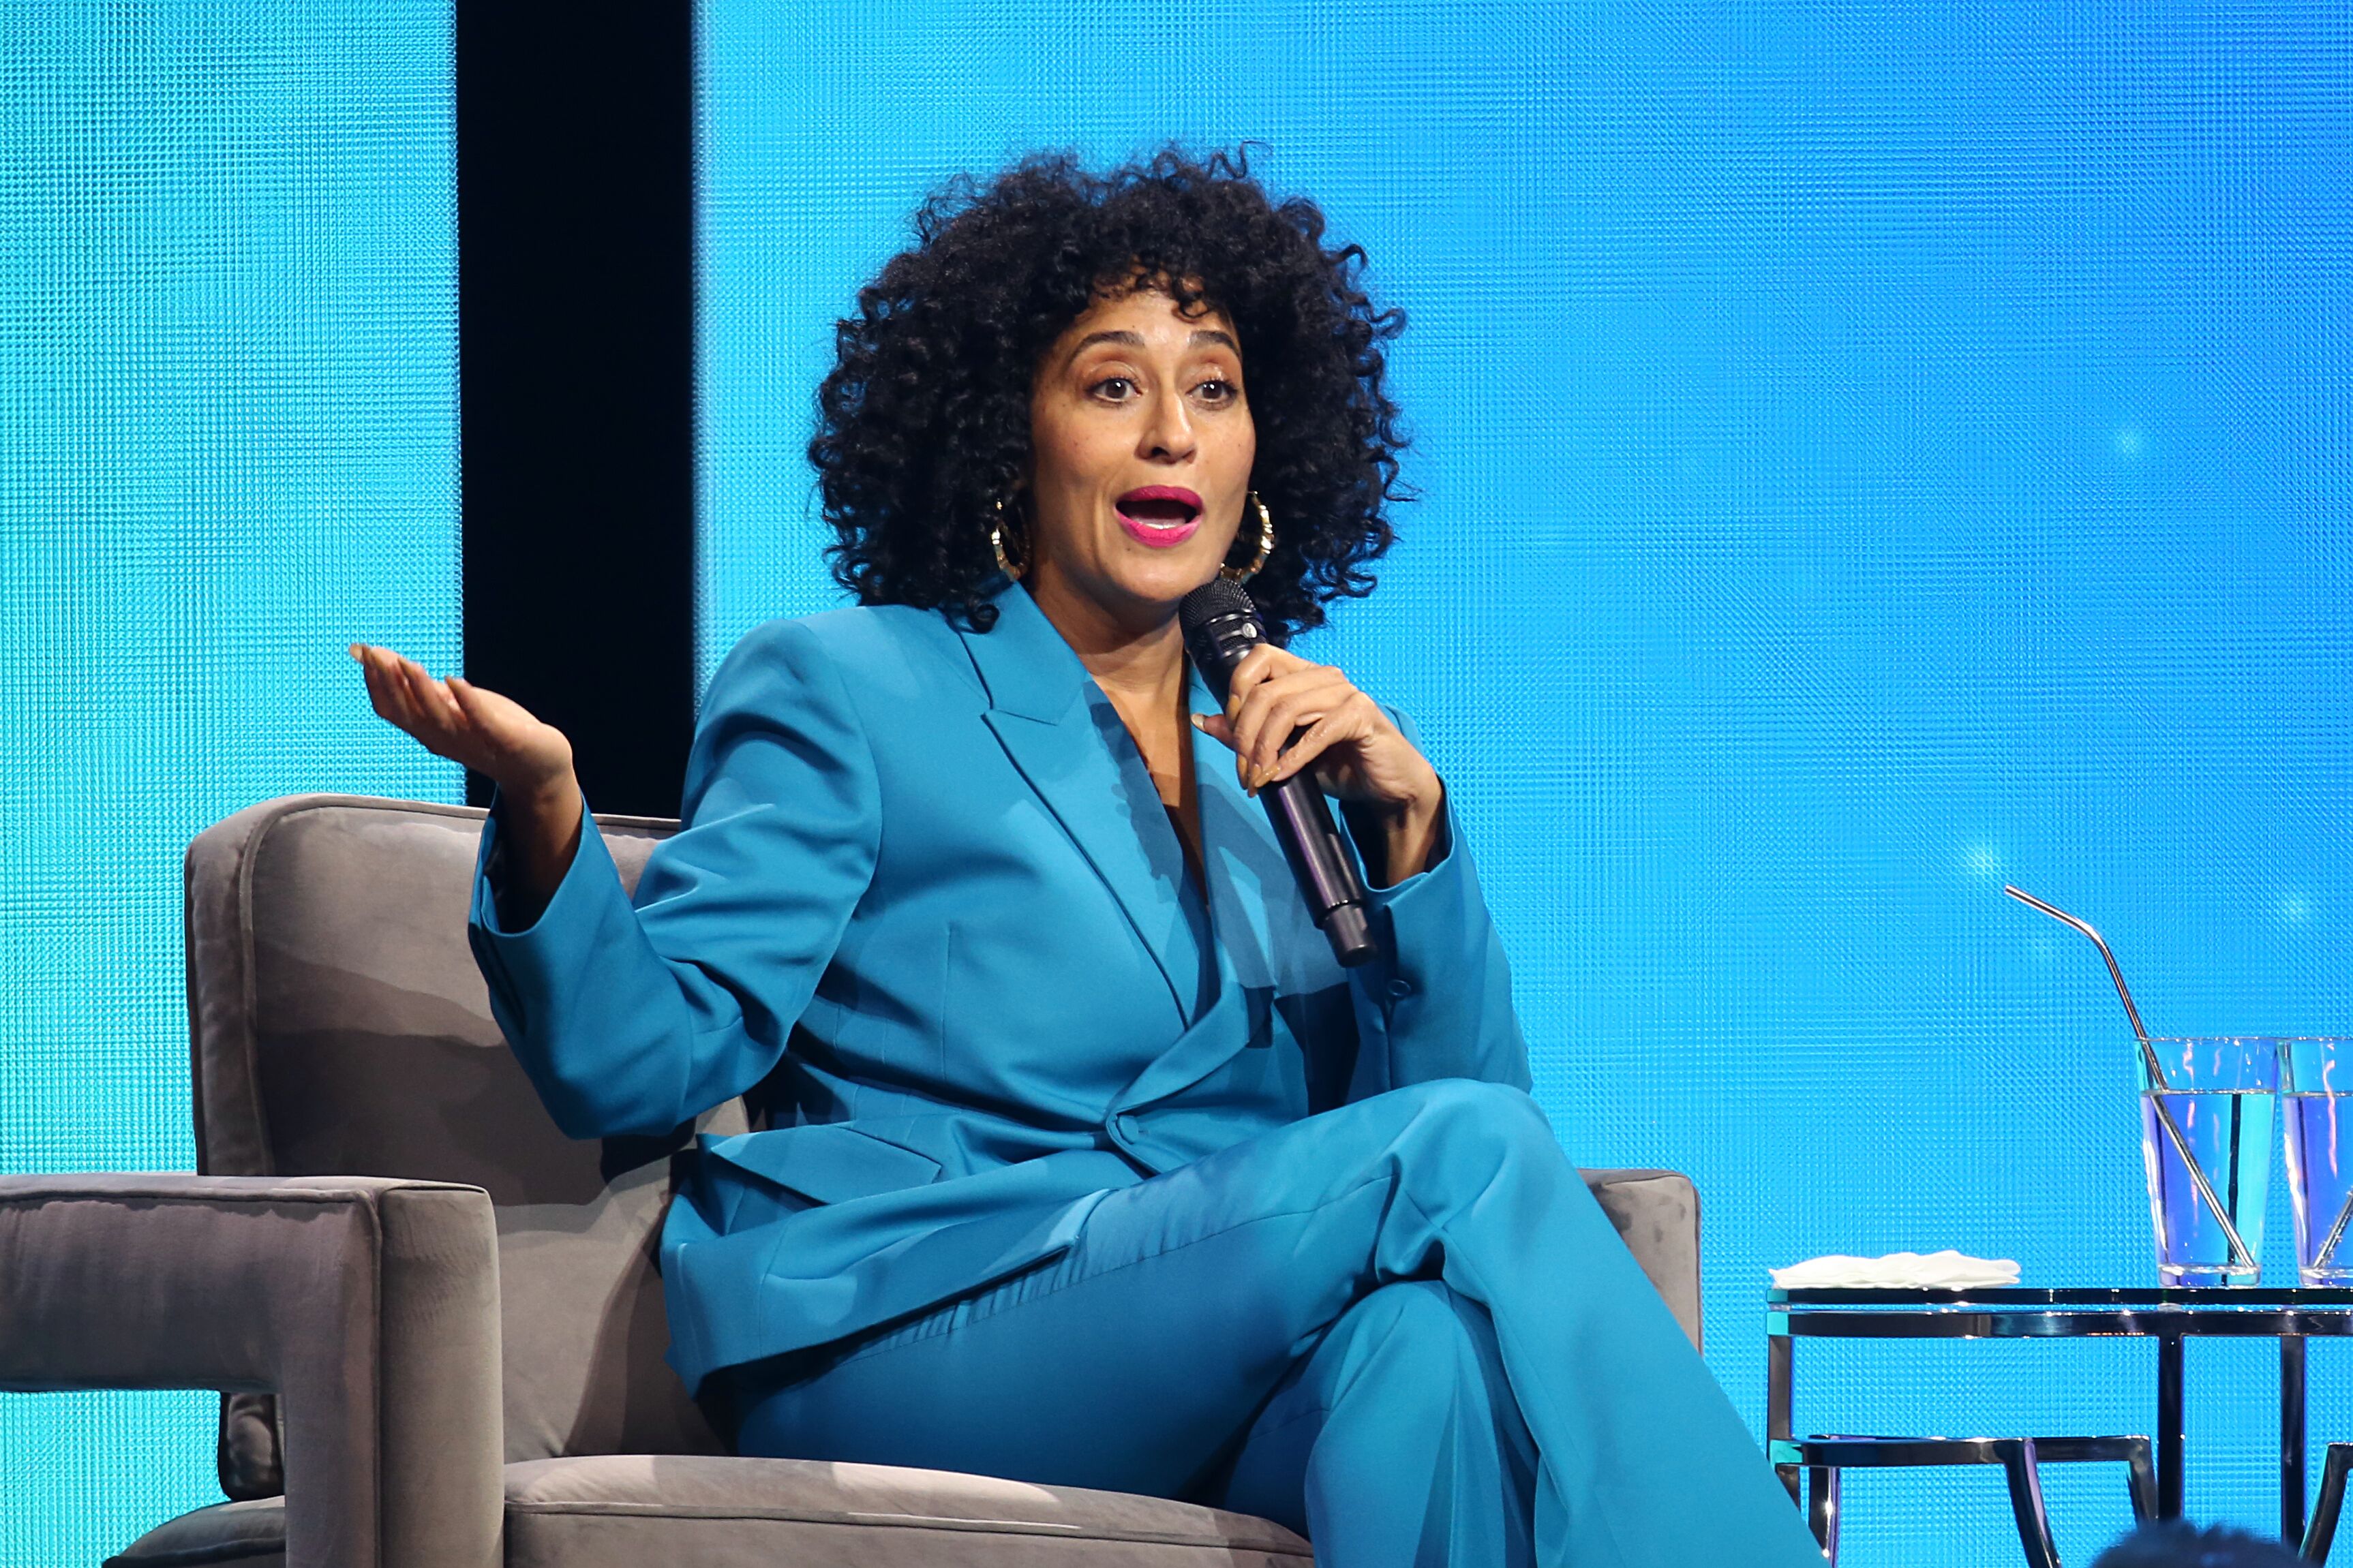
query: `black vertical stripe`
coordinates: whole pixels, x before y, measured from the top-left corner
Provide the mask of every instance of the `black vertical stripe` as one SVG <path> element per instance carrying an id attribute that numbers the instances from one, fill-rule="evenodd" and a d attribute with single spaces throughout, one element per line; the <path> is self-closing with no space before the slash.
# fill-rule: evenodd
<path id="1" fill-rule="evenodd" d="M 465 649 L 469 678 L 512 697 L 568 733 L 588 800 L 598 810 L 674 816 L 692 715 L 692 6 L 653 0 L 458 0 L 456 10 Z M 486 799 L 487 783 L 471 779 L 470 798 Z"/>

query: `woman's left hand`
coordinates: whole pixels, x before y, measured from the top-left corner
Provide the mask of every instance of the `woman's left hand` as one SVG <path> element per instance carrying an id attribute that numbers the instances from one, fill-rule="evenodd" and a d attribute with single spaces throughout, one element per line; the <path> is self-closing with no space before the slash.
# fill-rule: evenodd
<path id="1" fill-rule="evenodd" d="M 1240 782 L 1250 792 L 1308 770 L 1325 794 L 1369 810 L 1381 823 L 1388 841 L 1385 881 L 1393 883 L 1424 868 L 1433 850 L 1443 802 L 1443 785 L 1429 763 L 1372 700 L 1356 689 L 1338 668 L 1318 665 L 1271 645 L 1262 645 L 1241 661 L 1232 677 L 1224 714 L 1196 716 L 1197 727 L 1235 750 Z"/>

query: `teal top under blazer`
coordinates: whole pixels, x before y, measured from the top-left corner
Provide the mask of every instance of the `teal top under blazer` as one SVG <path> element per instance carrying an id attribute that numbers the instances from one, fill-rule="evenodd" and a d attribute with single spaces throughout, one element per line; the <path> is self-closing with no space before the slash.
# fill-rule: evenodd
<path id="1" fill-rule="evenodd" d="M 1433 1078 L 1529 1082 L 1504 954 L 1452 820 L 1436 865 L 1372 896 L 1384 958 L 1343 972 L 1307 915 L 1261 805 L 1240 791 L 1228 750 L 1195 734 L 1207 910 L 1142 758 L 1102 691 L 1024 589 L 1004 589 L 989 633 L 909 606 L 854 607 L 759 626 L 736 647 L 710 684 L 688 767 L 681 830 L 655 848 L 631 900 L 594 830 L 534 925 L 503 931 L 489 885 L 500 819 L 486 824 L 470 931 L 497 1018 L 560 1127 L 574 1138 L 660 1133 L 765 1082 L 769 1129 L 705 1140 L 662 1237 L 673 1363 L 692 1389 L 714 1370 L 837 1340 L 962 1294 L 1066 1249 L 1099 1196 L 1333 1105 Z M 1197 676 L 1191 707 L 1217 710 Z"/>

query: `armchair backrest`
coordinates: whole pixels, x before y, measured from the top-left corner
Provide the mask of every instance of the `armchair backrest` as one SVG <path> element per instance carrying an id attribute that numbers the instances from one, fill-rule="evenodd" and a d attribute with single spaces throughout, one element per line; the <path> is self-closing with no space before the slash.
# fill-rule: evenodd
<path id="1" fill-rule="evenodd" d="M 481 809 L 317 794 L 263 802 L 208 829 L 192 843 L 185 862 L 187 977 L 199 1168 L 211 1174 L 362 1174 L 447 1180 L 487 1188 L 500 1221 L 507 1460 L 585 1454 L 721 1452 L 723 1446 L 662 1358 L 668 1335 L 652 1249 L 670 1192 L 670 1145 L 652 1141 L 571 1142 L 552 1124 L 495 1024 L 465 935 Z M 640 817 L 596 819 L 625 880 L 633 886 L 651 847 L 677 824 Z M 740 1106 L 706 1119 L 725 1130 L 740 1129 Z"/>

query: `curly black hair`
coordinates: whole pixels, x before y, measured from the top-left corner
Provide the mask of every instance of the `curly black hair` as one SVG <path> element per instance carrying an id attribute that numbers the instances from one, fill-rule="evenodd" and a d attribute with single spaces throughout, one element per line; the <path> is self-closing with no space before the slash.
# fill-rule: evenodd
<path id="1" fill-rule="evenodd" d="M 1028 463 L 1031 382 L 1042 354 L 1107 289 L 1166 288 L 1185 310 L 1222 310 L 1240 335 L 1258 439 L 1252 484 L 1274 517 L 1279 543 L 1250 590 L 1276 641 L 1322 624 L 1330 600 L 1369 593 L 1375 580 L 1365 568 L 1393 542 L 1384 506 L 1408 498 L 1398 480 L 1399 413 L 1384 391 L 1384 344 L 1404 328 L 1402 312 L 1377 307 L 1360 283 L 1366 255 L 1355 244 L 1326 247 L 1324 215 L 1306 198 L 1274 201 L 1249 172 L 1246 152 L 1193 159 L 1174 149 L 1097 176 L 1068 154 L 1029 157 L 985 184 L 965 175 L 942 187 L 917 212 L 915 247 L 891 258 L 836 330 L 837 363 L 819 388 L 818 429 L 809 447 L 826 519 L 838 536 L 828 551 L 835 578 L 862 604 L 903 604 L 958 612 L 984 631 L 993 623 L 997 565 L 987 540 L 995 511 Z"/>
<path id="2" fill-rule="evenodd" d="M 2107 1548 L 2094 1562 L 2091 1568 L 2292 1568 L 2303 1560 L 2278 1542 L 2218 1525 L 2203 1531 L 2180 1520 L 2146 1525 Z"/>

